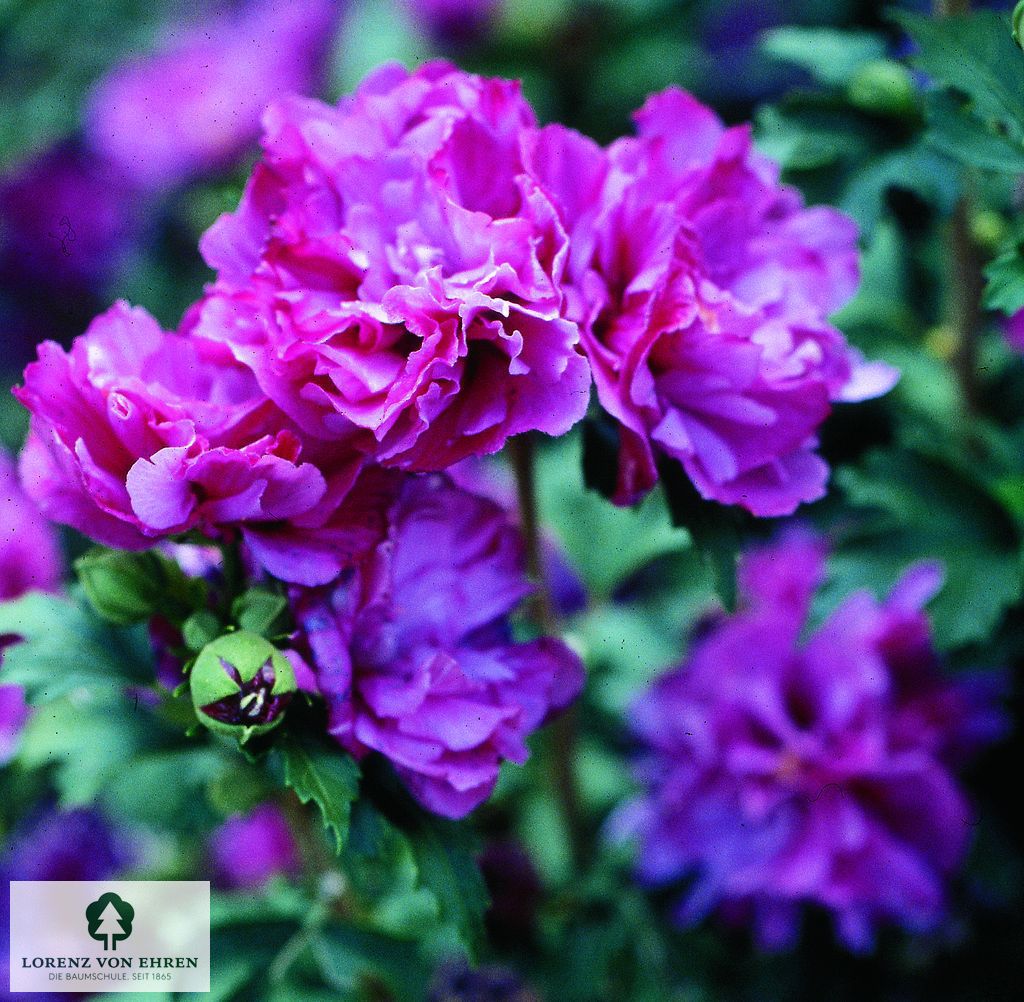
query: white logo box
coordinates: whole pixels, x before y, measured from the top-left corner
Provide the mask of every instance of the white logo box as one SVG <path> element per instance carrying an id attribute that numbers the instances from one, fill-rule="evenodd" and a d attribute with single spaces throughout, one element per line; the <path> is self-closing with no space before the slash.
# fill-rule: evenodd
<path id="1" fill-rule="evenodd" d="M 15 992 L 206 992 L 210 990 L 210 883 L 203 881 L 10 881 L 10 991 Z"/>

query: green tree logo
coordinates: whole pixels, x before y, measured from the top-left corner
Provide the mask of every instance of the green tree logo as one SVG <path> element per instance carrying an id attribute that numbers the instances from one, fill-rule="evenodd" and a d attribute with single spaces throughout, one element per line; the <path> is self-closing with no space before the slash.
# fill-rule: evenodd
<path id="1" fill-rule="evenodd" d="M 106 892 L 95 901 L 88 905 L 85 912 L 90 937 L 99 941 L 104 941 L 104 950 L 116 950 L 117 941 L 126 939 L 130 936 L 135 912 L 133 906 L 112 892 Z"/>

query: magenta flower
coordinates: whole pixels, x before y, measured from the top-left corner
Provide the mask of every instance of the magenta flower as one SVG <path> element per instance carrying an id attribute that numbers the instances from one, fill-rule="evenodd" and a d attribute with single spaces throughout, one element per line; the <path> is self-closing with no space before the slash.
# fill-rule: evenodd
<path id="1" fill-rule="evenodd" d="M 247 814 L 233 816 L 223 823 L 210 837 L 209 850 L 215 880 L 219 885 L 230 888 L 254 889 L 262 886 L 275 874 L 294 874 L 299 868 L 298 850 L 287 821 L 281 810 L 273 804 L 264 803 Z"/>
<path id="2" fill-rule="evenodd" d="M 686 665 L 662 677 L 634 706 L 630 721 L 645 750 L 640 773 L 645 790 L 618 815 L 616 827 L 639 838 L 639 874 L 646 883 L 663 884 L 688 876 L 694 880 L 677 913 L 684 925 L 715 909 L 751 915 L 763 945 L 778 947 L 795 937 L 800 904 L 814 903 L 833 913 L 840 937 L 853 949 L 867 948 L 877 925 L 891 921 L 914 931 L 930 928 L 943 916 L 945 882 L 963 860 L 973 821 L 972 810 L 951 769 L 967 752 L 998 735 L 1002 721 L 968 686 L 943 678 L 922 607 L 938 587 L 942 575 L 935 565 L 923 564 L 909 570 L 883 603 L 864 591 L 853 594 L 818 628 L 802 641 L 812 597 L 824 574 L 824 546 L 804 535 L 748 555 L 741 570 L 742 608 L 699 639 Z"/>
<path id="3" fill-rule="evenodd" d="M 158 190 L 180 183 L 195 174 L 225 168 L 257 138 L 262 111 L 273 99 L 291 92 L 306 92 L 315 85 L 331 38 L 331 30 L 339 5 L 329 0 L 247 0 L 236 13 L 189 24 L 177 34 L 171 32 L 157 52 L 115 67 L 94 91 L 86 127 L 92 146 L 143 189 Z"/>
<path id="4" fill-rule="evenodd" d="M 62 561 L 56 536 L 52 527 L 21 488 L 14 465 L 8 456 L 0 450 L 0 601 L 15 598 L 27 591 L 35 589 L 53 591 L 59 587 L 62 574 Z"/>
<path id="5" fill-rule="evenodd" d="M 526 761 L 526 739 L 551 713 L 569 705 L 583 686 L 583 668 L 578 658 L 559 641 L 548 638 L 519 644 L 510 641 L 506 617 L 528 592 L 520 537 L 505 513 L 494 503 L 456 488 L 441 475 L 408 479 L 391 510 L 389 535 L 366 562 L 326 589 L 294 591 L 293 606 L 321 694 L 328 703 L 330 733 L 357 757 L 376 750 L 388 758 L 416 798 L 430 810 L 451 817 L 462 817 L 486 799 L 496 783 L 501 760 Z"/>
<path id="6" fill-rule="evenodd" d="M 555 125 L 540 132 L 529 161 L 545 187 L 556 195 L 570 238 L 568 316 L 580 323 L 601 403 L 620 425 L 621 442 L 616 503 L 633 504 L 656 483 L 656 452 L 678 459 L 703 497 L 741 506 L 762 517 L 786 514 L 824 493 L 828 467 L 815 452 L 815 432 L 836 400 L 858 400 L 883 393 L 893 385 L 897 373 L 882 364 L 866 365 L 825 318 L 849 299 L 858 282 L 855 224 L 831 208 L 804 208 L 799 193 L 778 183 L 778 167 L 752 149 L 749 127 L 725 129 L 712 112 L 681 91 L 671 89 L 649 99 L 637 116 L 639 137 L 620 140 L 605 151 L 578 134 Z"/>
<path id="7" fill-rule="evenodd" d="M 188 323 L 199 335 L 228 344 L 239 362 L 251 369 L 264 392 L 309 435 L 357 447 L 385 465 L 420 471 L 442 469 L 467 456 L 497 451 L 509 436 L 532 429 L 561 435 L 583 415 L 589 396 L 589 366 L 578 351 L 578 327 L 562 317 L 561 275 L 567 254 L 565 234 L 549 199 L 524 167 L 522 148 L 535 119 L 515 83 L 465 74 L 444 63 L 430 63 L 411 74 L 392 64 L 377 71 L 336 107 L 298 98 L 274 104 L 265 115 L 264 160 L 256 167 L 237 212 L 220 218 L 202 240 L 202 252 L 219 275 Z"/>
<path id="8" fill-rule="evenodd" d="M 218 343 L 164 332 L 145 311 L 120 303 L 96 319 L 67 353 L 51 341 L 40 345 L 38 361 L 27 367 L 24 385 L 14 392 L 32 413 L 31 432 L 21 459 L 25 487 L 46 514 L 107 545 L 129 550 L 145 548 L 157 540 L 197 530 L 213 537 L 237 528 L 258 560 L 271 572 L 287 580 L 313 584 L 329 581 L 374 532 L 377 473 L 368 475 L 352 488 L 360 464 L 342 461 L 321 469 L 302 458 L 303 444 L 282 414 L 264 397 L 250 374 Z"/>
<path id="9" fill-rule="evenodd" d="M 1013 350 L 1019 353 L 1024 352 L 1024 310 L 1020 310 L 1005 320 L 1004 331 L 1006 341 Z"/>

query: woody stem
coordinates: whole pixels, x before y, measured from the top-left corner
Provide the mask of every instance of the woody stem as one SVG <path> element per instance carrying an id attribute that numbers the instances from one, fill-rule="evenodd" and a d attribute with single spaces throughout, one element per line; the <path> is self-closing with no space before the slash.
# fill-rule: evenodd
<path id="1" fill-rule="evenodd" d="M 545 635 L 555 635 L 558 631 L 557 615 L 552 600 L 543 554 L 537 500 L 534 437 L 528 433 L 516 437 L 510 443 L 510 451 L 516 479 L 521 529 L 525 543 L 527 571 L 537 587 L 530 600 L 530 616 L 537 629 Z M 570 707 L 551 726 L 550 766 L 552 783 L 560 808 L 574 864 L 578 867 L 585 859 L 586 849 L 576 770 L 578 736 L 576 710 Z"/>

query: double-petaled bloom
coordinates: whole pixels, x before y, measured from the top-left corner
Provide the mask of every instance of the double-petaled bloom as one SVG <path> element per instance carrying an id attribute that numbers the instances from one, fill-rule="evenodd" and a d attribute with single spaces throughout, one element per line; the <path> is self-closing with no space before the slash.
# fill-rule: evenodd
<path id="1" fill-rule="evenodd" d="M 562 277 L 568 253 L 567 238 L 549 196 L 525 167 L 524 148 L 536 122 L 516 83 L 466 74 L 434 62 L 411 74 L 395 65 L 378 70 L 336 107 L 297 98 L 271 105 L 265 117 L 264 150 L 237 211 L 221 218 L 202 240 L 202 251 L 218 277 L 187 322 L 198 335 L 221 342 L 253 373 L 261 388 L 307 435 L 367 454 L 381 464 L 419 471 L 443 469 L 464 457 L 497 451 L 509 436 L 534 429 L 561 435 L 579 419 L 587 408 L 590 380 L 587 362 L 578 350 L 578 327 L 563 315 Z"/>
<path id="2" fill-rule="evenodd" d="M 14 391 L 32 413 L 31 432 L 20 461 L 26 489 L 48 516 L 110 546 L 129 550 L 147 548 L 158 540 L 197 531 L 214 537 L 236 530 L 267 569 L 281 578 L 312 584 L 330 580 L 375 531 L 377 492 L 386 478 L 371 471 L 353 487 L 360 463 L 328 457 L 318 465 L 306 460 L 300 434 L 261 391 L 251 373 L 220 343 L 163 331 L 145 311 L 120 303 L 98 318 L 67 352 L 51 341 L 39 346 L 39 359 L 26 369 L 24 385 Z"/>
<path id="3" fill-rule="evenodd" d="M 600 402 L 618 424 L 620 439 L 617 503 L 632 504 L 656 483 L 658 453 L 679 461 L 704 498 L 742 506 L 760 516 L 779 516 L 823 495 L 829 468 L 815 452 L 816 432 L 835 401 L 858 401 L 887 391 L 897 375 L 885 365 L 865 363 L 826 318 L 853 296 L 859 278 L 854 222 L 829 207 L 806 208 L 798 191 L 780 184 L 778 166 L 753 149 L 749 127 L 725 128 L 711 111 L 680 90 L 671 89 L 651 97 L 636 116 L 638 134 L 603 149 L 572 130 L 552 125 L 535 136 L 530 165 L 558 205 L 571 244 L 566 276 L 567 315 L 579 323 Z"/>
<path id="4" fill-rule="evenodd" d="M 456 487 L 445 476 L 408 477 L 389 513 L 389 532 L 368 559 L 327 588 L 293 591 L 293 608 L 316 684 L 329 709 L 329 732 L 359 758 L 373 750 L 388 758 L 415 797 L 432 811 L 451 817 L 462 817 L 490 795 L 502 760 L 524 763 L 528 754 L 526 739 L 551 714 L 570 704 L 583 686 L 583 668 L 577 656 L 560 641 L 548 638 L 518 644 L 511 639 L 508 616 L 532 588 L 525 577 L 521 537 L 506 513 L 493 502 Z"/>
<path id="5" fill-rule="evenodd" d="M 924 563 L 909 570 L 882 603 L 866 592 L 853 593 L 804 640 L 810 605 L 824 572 L 824 549 L 819 540 L 796 535 L 747 557 L 742 570 L 743 609 L 713 626 L 696 643 L 687 663 L 659 679 L 632 707 L 631 724 L 643 750 L 638 772 L 644 791 L 619 813 L 614 826 L 639 840 L 639 877 L 655 886 L 690 880 L 676 917 L 686 925 L 715 909 L 752 919 L 763 945 L 779 947 L 795 937 L 801 905 L 814 904 L 833 913 L 840 937 L 853 949 L 867 948 L 879 924 L 896 923 L 915 931 L 932 927 L 943 915 L 947 881 L 963 860 L 975 815 L 953 771 L 967 753 L 999 734 L 1003 722 L 978 681 L 944 678 L 922 607 L 940 584 L 939 568 Z"/>

